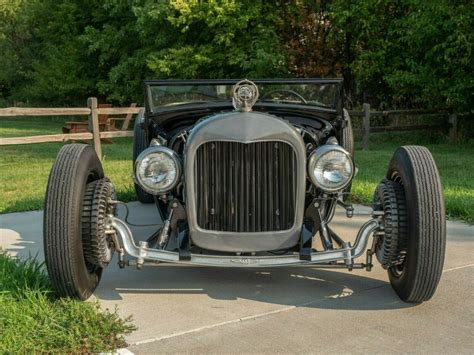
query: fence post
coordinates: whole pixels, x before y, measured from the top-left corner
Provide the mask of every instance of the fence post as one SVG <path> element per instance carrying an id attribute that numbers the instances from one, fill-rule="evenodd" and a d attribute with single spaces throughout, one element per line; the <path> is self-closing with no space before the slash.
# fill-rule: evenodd
<path id="1" fill-rule="evenodd" d="M 450 125 L 449 134 L 450 139 L 454 141 L 455 140 L 457 139 L 457 117 L 456 113 L 450 113 L 449 116 L 449 121 Z"/>
<path id="2" fill-rule="evenodd" d="M 363 114 L 364 112 L 363 121 L 363 139 L 362 146 L 363 150 L 368 150 L 369 146 L 370 123 L 370 104 L 364 102 L 363 107 Z"/>
<path id="3" fill-rule="evenodd" d="M 89 129 L 92 133 L 93 137 L 94 149 L 96 153 L 100 160 L 102 159 L 102 152 L 101 147 L 100 132 L 98 116 L 98 108 L 97 110 L 98 105 L 97 98 L 93 97 L 89 97 L 87 102 L 88 106 L 91 110 L 91 113 L 89 117 Z"/>

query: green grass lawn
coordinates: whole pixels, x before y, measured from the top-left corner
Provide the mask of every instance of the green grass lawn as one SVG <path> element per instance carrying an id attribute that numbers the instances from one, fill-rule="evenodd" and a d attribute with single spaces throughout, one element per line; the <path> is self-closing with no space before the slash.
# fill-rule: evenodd
<path id="1" fill-rule="evenodd" d="M 135 327 L 126 320 L 121 320 L 115 311 L 100 310 L 97 302 L 84 302 L 67 299 L 58 299 L 54 296 L 49 279 L 44 272 L 44 267 L 34 259 L 24 260 L 18 260 L 0 252 L 0 353 L 4 354 L 11 353 L 88 353 L 111 352 L 115 349 L 125 346 L 124 335 L 130 333 Z"/>
<path id="2" fill-rule="evenodd" d="M 472 175 L 474 172 L 474 145 L 464 146 L 460 145 L 438 144 L 422 144 L 429 148 L 433 155 L 439 170 L 444 190 L 446 209 L 448 218 L 455 219 L 460 219 L 474 224 L 474 179 Z M 387 142 L 374 144 L 369 151 L 364 151 L 358 150 L 356 153 L 356 164 L 359 169 L 352 191 L 355 195 L 355 200 L 364 203 L 369 203 L 372 199 L 374 189 L 387 170 L 388 164 L 395 149 L 404 143 Z M 416 142 L 410 142 L 410 144 L 416 144 Z"/>
<path id="3" fill-rule="evenodd" d="M 372 135 L 370 151 L 365 152 L 358 149 L 356 153 L 356 163 L 359 169 L 353 185 L 353 192 L 356 196 L 355 200 L 364 203 L 370 203 L 376 185 L 384 175 L 389 161 L 396 147 L 405 144 L 424 144 L 432 151 L 440 172 L 444 188 L 448 216 L 474 223 L 474 180 L 472 176 L 474 164 L 474 142 L 460 144 L 449 144 L 442 138 L 428 134 L 419 134 L 394 133 Z M 1 146 L 0 151 L 0 184 L 1 188 L 0 213 L 41 209 L 49 171 L 56 155 L 62 145 L 58 143 L 46 143 L 17 146 Z M 130 176 L 132 172 L 131 155 L 131 138 L 114 139 L 114 144 L 103 144 L 105 171 L 116 187 L 120 200 L 132 200 L 134 196 L 132 180 Z M 0 137 L 5 137 L 60 133 L 62 124 L 65 119 L 37 118 L 16 118 L 0 119 Z"/>
<path id="4" fill-rule="evenodd" d="M 0 146 L 0 213 L 4 213 L 42 209 L 49 172 L 56 156 L 63 144 L 59 143 L 44 143 L 40 144 Z M 129 200 L 135 197 L 131 177 L 132 167 L 131 158 L 131 138 L 116 138 L 113 144 L 103 144 L 103 150 L 104 158 L 103 162 L 106 173 L 112 180 L 118 192 L 119 197 L 124 200 Z M 0 119 L 0 139 L 4 137 L 25 136 L 61 133 L 63 122 L 70 119 L 53 119 L 46 117 L 33 118 L 29 117 L 18 118 Z"/>

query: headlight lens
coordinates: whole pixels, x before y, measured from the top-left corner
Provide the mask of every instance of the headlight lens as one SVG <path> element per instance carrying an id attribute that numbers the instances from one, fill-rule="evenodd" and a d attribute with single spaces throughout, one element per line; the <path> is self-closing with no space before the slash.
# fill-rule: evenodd
<path id="1" fill-rule="evenodd" d="M 311 154 L 308 166 L 310 179 L 314 185 L 327 192 L 333 192 L 340 191 L 349 184 L 353 177 L 354 173 L 354 166 L 351 158 L 348 152 L 338 145 L 325 145 L 318 148 Z"/>
<path id="2" fill-rule="evenodd" d="M 167 192 L 173 189 L 179 181 L 181 174 L 181 164 L 177 155 L 174 151 L 168 148 L 160 146 L 154 146 L 144 150 L 137 158 L 135 164 L 135 178 L 137 183 L 147 192 L 155 195 Z"/>

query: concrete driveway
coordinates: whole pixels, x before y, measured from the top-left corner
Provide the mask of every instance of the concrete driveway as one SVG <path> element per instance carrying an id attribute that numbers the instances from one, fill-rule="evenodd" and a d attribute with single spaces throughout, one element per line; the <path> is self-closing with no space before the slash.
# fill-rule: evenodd
<path id="1" fill-rule="evenodd" d="M 129 350 L 135 353 L 330 353 L 406 353 L 472 353 L 474 349 L 474 227 L 458 222 L 448 222 L 448 238 L 446 259 L 443 276 L 437 292 L 431 301 L 418 305 L 404 304 L 392 291 L 385 271 L 378 265 L 369 273 L 360 269 L 352 272 L 307 268 L 237 269 L 190 267 L 162 264 L 138 270 L 132 267 L 121 270 L 114 264 L 107 269 L 95 294 L 104 308 L 112 308 L 118 305 L 121 316 L 131 316 L 139 329 L 128 337 Z M 37 255 L 42 259 L 42 211 L 0 215 L 0 246 L 9 252 L 20 256 Z M 347 219 L 339 211 L 333 223 L 340 234 L 350 239 L 366 218 L 362 217 Z M 131 222 L 149 222 L 156 216 L 154 207 L 131 203 Z M 133 230 L 145 239 L 151 228 L 136 228 Z"/>

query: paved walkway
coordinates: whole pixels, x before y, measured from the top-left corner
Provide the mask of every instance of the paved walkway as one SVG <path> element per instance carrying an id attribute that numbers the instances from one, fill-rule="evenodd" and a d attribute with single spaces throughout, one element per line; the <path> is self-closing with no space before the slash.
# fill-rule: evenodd
<path id="1" fill-rule="evenodd" d="M 135 353 L 293 353 L 297 352 L 336 353 L 346 352 L 393 353 L 472 353 L 474 346 L 474 227 L 458 222 L 448 222 L 448 238 L 446 259 L 443 276 L 437 292 L 431 301 L 415 306 L 401 302 L 391 288 L 385 271 L 378 265 L 369 273 L 360 269 L 352 272 L 310 268 L 234 269 L 176 266 L 163 264 L 138 270 L 132 267 L 121 270 L 114 264 L 106 270 L 96 294 L 103 307 L 112 308 L 117 305 L 122 316 L 132 315 L 138 330 L 128 337 L 129 350 Z M 20 256 L 37 255 L 42 259 L 42 211 L 0 215 L 0 246 L 9 252 Z M 339 211 L 334 222 L 335 229 L 343 236 L 354 236 L 364 217 L 346 219 Z M 154 207 L 131 203 L 131 222 L 150 221 L 155 215 Z M 151 232 L 145 228 L 135 229 L 144 238 Z"/>

